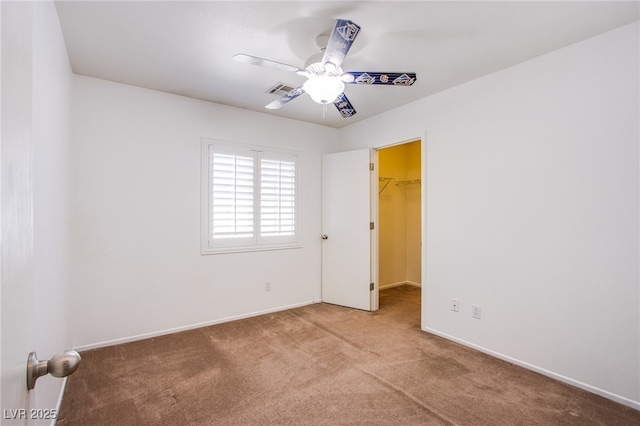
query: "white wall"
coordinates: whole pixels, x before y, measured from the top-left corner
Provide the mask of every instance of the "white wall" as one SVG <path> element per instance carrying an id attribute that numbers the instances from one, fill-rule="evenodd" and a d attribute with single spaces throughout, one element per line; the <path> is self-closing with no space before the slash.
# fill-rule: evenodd
<path id="1" fill-rule="evenodd" d="M 164 332 L 317 301 L 321 298 L 320 193 L 321 153 L 337 148 L 338 130 L 82 76 L 75 76 L 72 124 L 74 161 L 73 180 L 73 316 L 78 319 L 74 333 L 76 347 L 85 348 L 119 342 Z M 200 255 L 200 158 L 202 137 L 302 151 L 301 212 L 303 248 L 248 253 Z M 264 282 L 271 281 L 271 291 L 265 293 Z"/>
<path id="2" fill-rule="evenodd" d="M 343 128 L 340 135 L 346 149 L 375 147 L 423 136 L 423 212 L 423 259 L 423 329 L 456 340 L 553 376 L 640 409 L 639 182 L 639 29 L 638 22 L 421 100 L 366 121 Z M 482 320 L 471 318 L 471 304 L 482 305 Z M 460 313 L 450 311 L 449 299 L 460 299 Z"/>
<path id="3" fill-rule="evenodd" d="M 55 410 L 65 381 L 49 376 L 39 378 L 35 389 L 27 393 L 25 380 L 28 353 L 35 350 L 40 359 L 45 359 L 72 347 L 68 316 L 70 268 L 69 259 L 69 109 L 71 72 L 55 8 L 52 2 L 38 2 L 2 3 L 2 13 L 2 215 L 2 424 L 50 424 L 52 419 L 35 420 L 26 415 L 13 422 L 4 410 L 33 409 Z"/>

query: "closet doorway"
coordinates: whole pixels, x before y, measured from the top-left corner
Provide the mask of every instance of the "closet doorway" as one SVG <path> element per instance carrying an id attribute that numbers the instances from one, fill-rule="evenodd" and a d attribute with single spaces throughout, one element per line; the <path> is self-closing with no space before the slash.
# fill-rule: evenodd
<path id="1" fill-rule="evenodd" d="M 378 181 L 378 251 L 378 285 L 379 290 L 405 285 L 421 287 L 421 271 L 422 267 L 421 254 L 421 239 L 422 235 L 421 224 L 422 171 L 421 158 L 421 140 L 413 141 L 379 149 L 377 151 Z M 385 302 L 379 299 L 381 308 Z"/>

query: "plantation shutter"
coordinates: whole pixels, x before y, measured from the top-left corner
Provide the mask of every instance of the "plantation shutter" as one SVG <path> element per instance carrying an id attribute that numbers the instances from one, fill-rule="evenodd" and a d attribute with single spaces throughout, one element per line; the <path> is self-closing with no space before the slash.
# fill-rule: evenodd
<path id="1" fill-rule="evenodd" d="M 263 159 L 261 161 L 261 175 L 260 179 L 261 187 L 260 201 L 261 205 L 260 221 L 261 237 L 286 236 L 291 236 L 295 234 L 296 226 L 296 162 L 293 160 Z"/>
<path id="2" fill-rule="evenodd" d="M 251 152 L 240 154 L 214 151 L 211 157 L 211 203 L 211 236 L 212 240 L 234 238 L 251 238 L 255 237 L 254 220 L 254 170 L 255 154 Z"/>
<path id="3" fill-rule="evenodd" d="M 264 147 L 217 142 L 204 139 L 203 143 L 202 230 L 202 254 L 289 248 L 300 247 L 297 200 L 298 192 L 299 154 L 292 151 L 276 150 Z"/>

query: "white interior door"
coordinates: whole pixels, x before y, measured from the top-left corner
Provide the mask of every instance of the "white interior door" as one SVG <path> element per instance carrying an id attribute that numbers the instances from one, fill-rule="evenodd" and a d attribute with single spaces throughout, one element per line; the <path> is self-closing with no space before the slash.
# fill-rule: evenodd
<path id="1" fill-rule="evenodd" d="M 28 354 L 35 349 L 34 340 L 33 248 L 33 175 L 31 167 L 33 163 L 32 138 L 32 100 L 31 96 L 32 82 L 31 74 L 23 71 L 31 69 L 31 48 L 33 27 L 23 25 L 34 21 L 33 5 L 29 2 L 0 2 L 0 30 L 2 37 L 1 68 L 2 80 L 0 90 L 2 108 L 0 112 L 2 127 L 0 134 L 0 182 L 0 232 L 2 236 L 0 248 L 0 264 L 1 360 L 1 392 L 2 424 L 27 424 L 30 405 L 34 399 L 33 392 L 27 392 L 26 373 Z"/>
<path id="2" fill-rule="evenodd" d="M 322 228 L 323 232 L 322 263 L 322 300 L 325 302 L 365 310 L 372 310 L 370 283 L 372 282 L 372 232 L 370 228 L 371 216 L 371 184 L 372 174 L 370 170 L 371 150 L 365 149 L 324 155 L 322 165 Z"/>

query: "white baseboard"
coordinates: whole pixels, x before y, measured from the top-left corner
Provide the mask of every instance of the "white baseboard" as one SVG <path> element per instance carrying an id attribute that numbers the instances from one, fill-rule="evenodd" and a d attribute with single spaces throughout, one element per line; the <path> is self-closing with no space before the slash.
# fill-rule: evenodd
<path id="1" fill-rule="evenodd" d="M 321 302 L 321 300 L 313 300 L 285 306 L 228 317 L 200 323 L 147 333 L 116 339 L 79 346 L 73 349 L 80 352 L 95 349 L 136 341 L 142 340 L 189 330 L 200 328 L 223 323 L 262 315 L 282 311 L 312 304 Z"/>
<path id="2" fill-rule="evenodd" d="M 379 286 L 380 291 L 381 290 L 396 287 L 404 285 L 408 285 L 417 287 L 421 287 L 421 285 L 422 284 L 409 281 L 404 281 L 400 282 L 382 285 Z"/>
<path id="3" fill-rule="evenodd" d="M 50 426 L 55 426 L 57 421 L 57 418 L 60 414 L 61 407 L 68 379 L 68 375 L 64 377 L 62 382 L 59 396 L 56 405 L 56 418 L 52 419 Z"/>
<path id="4" fill-rule="evenodd" d="M 611 400 L 640 411 L 640 401 L 635 401 L 582 382 L 570 378 L 520 360 L 508 356 L 483 347 L 449 335 L 427 327 L 421 330 L 455 342 L 508 362 L 557 380 Z"/>

